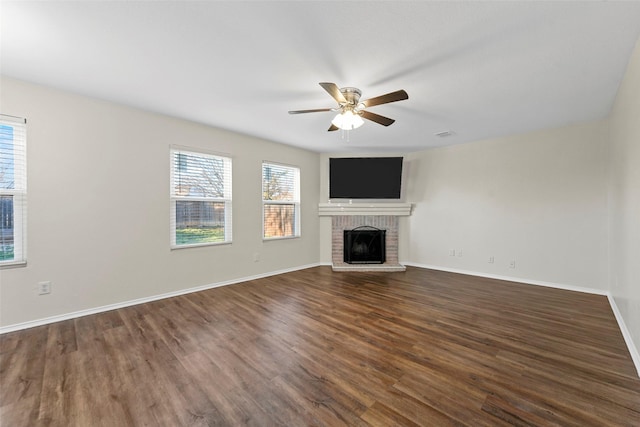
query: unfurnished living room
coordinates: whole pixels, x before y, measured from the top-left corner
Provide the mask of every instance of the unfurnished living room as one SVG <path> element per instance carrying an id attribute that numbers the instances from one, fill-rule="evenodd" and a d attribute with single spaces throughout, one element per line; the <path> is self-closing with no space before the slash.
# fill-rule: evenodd
<path id="1" fill-rule="evenodd" d="M 640 1 L 4 1 L 0 1 L 0 426 L 639 426 L 640 415 Z"/>

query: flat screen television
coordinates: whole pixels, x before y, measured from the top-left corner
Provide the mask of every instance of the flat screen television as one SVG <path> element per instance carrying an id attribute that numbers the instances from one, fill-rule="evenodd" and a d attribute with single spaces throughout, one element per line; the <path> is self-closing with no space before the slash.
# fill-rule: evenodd
<path id="1" fill-rule="evenodd" d="M 329 199 L 401 199 L 401 193 L 403 157 L 371 157 L 369 158 L 330 158 L 329 187 Z"/>

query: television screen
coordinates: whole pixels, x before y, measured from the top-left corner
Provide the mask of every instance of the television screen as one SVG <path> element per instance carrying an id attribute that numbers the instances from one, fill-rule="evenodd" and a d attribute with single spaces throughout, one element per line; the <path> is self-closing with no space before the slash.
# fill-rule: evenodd
<path id="1" fill-rule="evenodd" d="M 371 158 L 330 158 L 329 189 L 329 199 L 339 198 L 352 199 L 401 199 L 402 166 L 403 162 L 403 157 L 373 157 Z"/>

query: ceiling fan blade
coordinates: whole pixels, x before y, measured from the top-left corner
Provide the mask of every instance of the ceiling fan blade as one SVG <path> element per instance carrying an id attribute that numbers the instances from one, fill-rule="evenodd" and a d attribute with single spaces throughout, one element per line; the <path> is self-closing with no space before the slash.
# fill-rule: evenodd
<path id="1" fill-rule="evenodd" d="M 339 104 L 344 104 L 348 102 L 340 91 L 339 87 L 336 84 L 328 82 L 322 82 L 318 84 L 325 89 Z"/>
<path id="2" fill-rule="evenodd" d="M 369 99 L 362 102 L 365 106 L 365 107 L 369 107 L 377 105 L 399 101 L 408 99 L 408 95 L 406 91 L 402 90 L 397 91 L 393 92 L 387 94 L 372 98 Z"/>
<path id="3" fill-rule="evenodd" d="M 373 113 L 366 111 L 361 111 L 360 113 L 362 116 L 364 118 L 385 126 L 389 126 L 395 122 L 395 121 L 396 120 Z"/>
<path id="4" fill-rule="evenodd" d="M 332 124 L 331 125 L 328 130 L 329 132 L 331 131 L 335 131 L 339 129 L 338 127 Z"/>
<path id="5" fill-rule="evenodd" d="M 332 111 L 334 109 L 329 108 L 325 108 L 323 109 L 317 109 L 301 110 L 297 110 L 287 112 L 290 114 L 301 114 L 305 113 L 322 112 Z"/>

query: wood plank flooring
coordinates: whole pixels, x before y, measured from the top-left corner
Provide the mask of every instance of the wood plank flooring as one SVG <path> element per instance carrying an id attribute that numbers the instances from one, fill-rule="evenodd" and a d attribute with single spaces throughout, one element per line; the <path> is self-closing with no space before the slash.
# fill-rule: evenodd
<path id="1" fill-rule="evenodd" d="M 317 267 L 2 335 L 1 339 L 0 385 L 0 423 L 1 427 L 44 426 L 578 426 L 640 426 L 640 382 L 607 299 L 600 296 L 409 267 L 402 273 L 335 273 L 328 267 Z"/>

